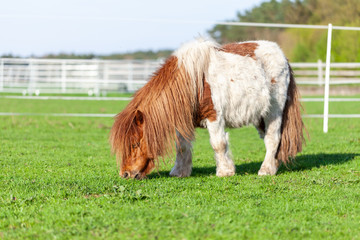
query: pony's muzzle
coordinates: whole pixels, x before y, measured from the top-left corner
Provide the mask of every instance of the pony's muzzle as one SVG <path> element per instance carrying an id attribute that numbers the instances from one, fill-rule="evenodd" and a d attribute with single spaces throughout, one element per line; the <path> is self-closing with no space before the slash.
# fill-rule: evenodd
<path id="1" fill-rule="evenodd" d="M 125 171 L 123 175 L 120 177 L 127 178 L 125 179 L 130 178 L 131 178 L 135 179 L 140 180 L 144 178 L 143 174 L 142 174 L 139 172 L 138 171 L 134 172 Z"/>

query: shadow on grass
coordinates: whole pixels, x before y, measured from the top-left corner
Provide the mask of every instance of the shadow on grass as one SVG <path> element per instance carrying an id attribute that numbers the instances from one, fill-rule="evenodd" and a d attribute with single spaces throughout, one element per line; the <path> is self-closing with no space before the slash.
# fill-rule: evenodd
<path id="1" fill-rule="evenodd" d="M 313 154 L 303 155 L 297 157 L 295 163 L 287 167 L 281 166 L 278 172 L 278 174 L 288 171 L 302 171 L 329 165 L 336 165 L 345 163 L 354 159 L 355 157 L 360 156 L 360 154 L 356 153 L 334 153 L 330 154 L 324 153 L 317 154 Z M 250 162 L 236 165 L 236 174 L 239 175 L 252 174 L 256 174 L 260 168 L 262 162 Z M 194 167 L 191 176 L 204 176 L 215 175 L 216 171 L 216 167 L 214 166 L 212 167 Z M 154 172 L 147 177 L 152 178 L 165 177 L 169 176 L 169 171 L 161 171 L 157 172 Z"/>
<path id="2" fill-rule="evenodd" d="M 299 171 L 308 170 L 313 168 L 317 168 L 322 166 L 333 165 L 337 165 L 346 163 L 346 162 L 354 160 L 355 157 L 360 156 L 360 153 L 333 153 L 329 154 L 325 153 L 318 153 L 320 154 L 316 154 L 302 155 L 297 157 L 295 163 L 291 166 L 289 166 L 289 170 L 292 171 Z M 283 167 L 279 170 L 283 171 L 287 171 L 286 167 Z"/>

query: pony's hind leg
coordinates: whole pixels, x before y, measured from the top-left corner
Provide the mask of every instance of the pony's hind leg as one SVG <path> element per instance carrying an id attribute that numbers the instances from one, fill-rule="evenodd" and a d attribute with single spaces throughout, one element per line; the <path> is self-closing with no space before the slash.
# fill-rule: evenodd
<path id="1" fill-rule="evenodd" d="M 215 154 L 216 166 L 216 175 L 220 177 L 229 176 L 233 176 L 235 173 L 235 166 L 230 156 L 230 153 L 228 141 L 228 134 L 225 132 L 223 124 L 221 124 L 217 121 L 211 122 L 207 120 L 207 126 L 210 136 L 210 141 L 211 145 L 214 150 Z"/>
<path id="2" fill-rule="evenodd" d="M 192 167 L 192 144 L 191 142 L 184 139 L 184 137 L 177 133 L 178 137 L 178 141 L 176 145 L 177 154 L 176 156 L 176 160 L 175 164 L 170 173 L 170 176 L 181 177 L 187 177 L 191 175 Z"/>
<path id="3" fill-rule="evenodd" d="M 270 113 L 265 119 L 265 132 L 264 141 L 266 149 L 266 153 L 265 158 L 257 175 L 275 175 L 281 163 L 275 158 L 280 141 L 281 135 L 281 131 L 282 113 L 273 114 L 275 113 Z"/>

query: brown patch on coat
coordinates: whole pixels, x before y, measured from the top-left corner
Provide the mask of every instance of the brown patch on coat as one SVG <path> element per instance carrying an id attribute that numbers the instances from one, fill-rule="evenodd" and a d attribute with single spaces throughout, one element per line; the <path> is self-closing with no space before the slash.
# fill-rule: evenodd
<path id="1" fill-rule="evenodd" d="M 244 43 L 231 43 L 223 45 L 220 50 L 228 53 L 237 54 L 243 56 L 248 56 L 256 60 L 255 50 L 257 49 L 258 45 L 258 43 L 251 42 L 248 42 Z"/>
<path id="2" fill-rule="evenodd" d="M 234 80 L 232 79 L 229 81 L 234 82 Z"/>
<path id="3" fill-rule="evenodd" d="M 300 101 L 300 97 L 299 92 L 296 85 L 293 72 L 289 64 L 290 80 L 288 88 L 287 99 L 283 112 L 281 131 L 281 138 L 280 143 L 278 147 L 276 155 L 276 159 L 280 160 L 286 165 L 293 161 L 297 153 L 302 151 L 302 144 L 306 142 L 303 133 L 304 128 L 306 132 L 306 129 L 302 120 L 301 115 L 301 111 L 302 107 Z"/>
<path id="4" fill-rule="evenodd" d="M 277 83 L 276 82 L 276 81 L 273 77 L 271 80 L 272 85 L 273 84 Z"/>
<path id="5" fill-rule="evenodd" d="M 207 119 L 211 122 L 215 121 L 217 116 L 212 99 L 210 86 L 206 81 L 205 77 L 203 77 L 203 93 L 200 100 L 199 101 L 199 105 L 198 110 L 195 116 L 195 121 L 194 125 L 199 128 L 201 120 Z"/>

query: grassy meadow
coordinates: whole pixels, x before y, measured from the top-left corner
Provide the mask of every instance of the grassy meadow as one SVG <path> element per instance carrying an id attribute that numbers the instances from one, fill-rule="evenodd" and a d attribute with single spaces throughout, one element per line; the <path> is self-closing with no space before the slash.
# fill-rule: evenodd
<path id="1" fill-rule="evenodd" d="M 141 181 L 120 179 L 114 156 L 110 154 L 108 136 L 113 118 L 30 116 L 0 116 L 0 239 L 215 239 L 360 239 L 360 119 L 329 119 L 329 133 L 322 133 L 322 119 L 304 119 L 311 138 L 297 159 L 297 163 L 289 168 L 281 167 L 277 176 L 258 177 L 257 173 L 265 153 L 265 148 L 254 127 L 229 129 L 232 154 L 238 173 L 234 177 L 220 178 L 215 176 L 215 164 L 207 130 L 197 129 L 194 146 L 193 173 L 189 178 L 173 178 L 168 175 L 175 159 L 168 159 L 146 179 Z M 0 97 L 0 112 L 65 113 L 117 113 L 126 106 L 126 101 L 83 101 L 7 99 Z M 360 114 L 360 102 L 330 102 L 330 113 Z M 322 114 L 323 103 L 305 102 L 306 114 Z"/>

